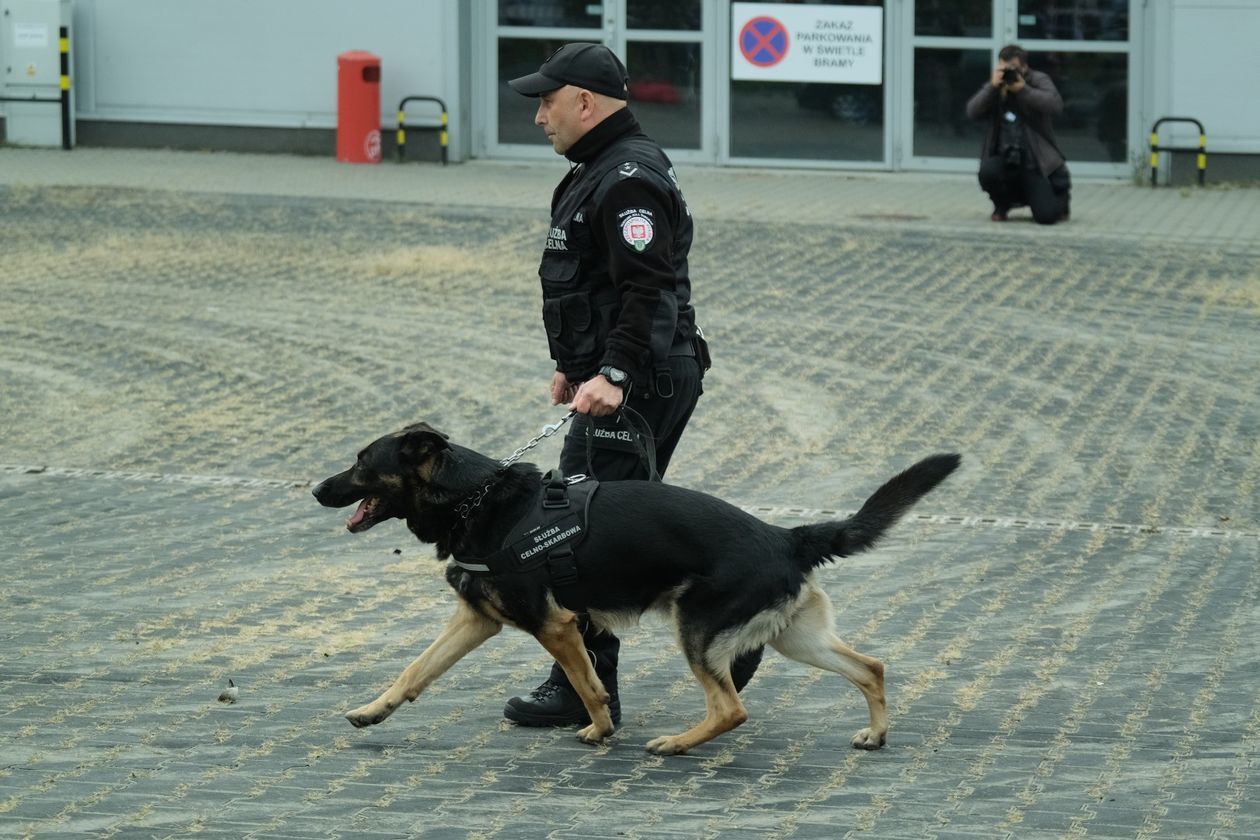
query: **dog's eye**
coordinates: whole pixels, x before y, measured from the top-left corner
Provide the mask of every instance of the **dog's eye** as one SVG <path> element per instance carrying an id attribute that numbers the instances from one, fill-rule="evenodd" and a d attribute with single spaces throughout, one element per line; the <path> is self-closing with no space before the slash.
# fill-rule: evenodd
<path id="1" fill-rule="evenodd" d="M 367 465 L 361 457 L 355 462 L 354 471 L 357 477 L 361 479 L 372 479 L 375 477 L 375 473 Z"/>

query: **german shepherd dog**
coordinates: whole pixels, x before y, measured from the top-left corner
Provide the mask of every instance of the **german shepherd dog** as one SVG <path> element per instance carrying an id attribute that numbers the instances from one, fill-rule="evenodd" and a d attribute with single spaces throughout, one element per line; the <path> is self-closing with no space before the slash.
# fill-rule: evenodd
<path id="1" fill-rule="evenodd" d="M 902 514 L 959 466 L 958 454 L 937 454 L 920 462 L 883 484 L 850 519 L 786 528 L 772 526 L 711 495 L 662 483 L 639 481 L 601 482 L 589 503 L 589 525 L 579 551 L 577 599 L 598 628 L 630 627 L 649 609 L 670 615 L 688 664 L 705 692 L 706 717 L 686 732 L 650 740 L 646 750 L 659 755 L 681 754 L 743 723 L 749 716 L 731 680 L 730 665 L 735 656 L 768 644 L 788 658 L 840 674 L 859 687 L 869 705 L 869 725 L 852 736 L 853 747 L 871 750 L 884 746 L 888 727 L 882 662 L 848 648 L 835 634 L 832 602 L 815 579 L 817 567 L 871 547 Z M 420 541 L 435 544 L 438 559 L 485 557 L 500 549 L 515 524 L 540 504 L 541 472 L 531 464 L 517 463 L 503 469 L 497 461 L 448 440 L 448 436 L 421 422 L 376 440 L 359 453 L 354 466 L 323 481 L 312 492 L 322 506 L 339 508 L 360 502 L 346 525 L 355 534 L 391 518 L 402 518 Z M 406 701 L 412 702 L 441 674 L 508 624 L 530 634 L 561 664 L 592 721 L 576 734 L 585 743 L 598 743 L 613 732 L 606 693 L 583 646 L 576 611 L 560 604 L 545 567 L 524 573 L 472 574 L 451 561 L 445 577 L 458 596 L 455 613 L 433 643 L 377 699 L 344 715 L 356 728 L 381 723 Z"/>

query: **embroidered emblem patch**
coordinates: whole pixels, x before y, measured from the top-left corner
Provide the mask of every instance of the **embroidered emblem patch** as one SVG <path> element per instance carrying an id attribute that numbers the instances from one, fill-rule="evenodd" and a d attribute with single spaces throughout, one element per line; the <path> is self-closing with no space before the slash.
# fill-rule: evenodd
<path id="1" fill-rule="evenodd" d="M 624 217 L 620 220 L 622 237 L 626 244 L 638 252 L 644 251 L 650 244 L 654 237 L 654 229 L 651 219 L 640 212 L 636 212 Z"/>

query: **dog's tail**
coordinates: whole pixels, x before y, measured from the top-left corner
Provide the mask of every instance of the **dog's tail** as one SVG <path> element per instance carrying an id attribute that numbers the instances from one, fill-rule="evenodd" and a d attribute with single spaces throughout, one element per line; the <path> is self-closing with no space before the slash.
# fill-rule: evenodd
<path id="1" fill-rule="evenodd" d="M 887 530 L 912 506 L 953 472 L 961 463 L 959 454 L 936 454 L 920 461 L 888 481 L 869 497 L 856 514 L 846 520 L 799 526 L 792 531 L 796 544 L 796 558 L 803 571 L 808 571 L 834 558 L 852 555 L 873 547 Z"/>

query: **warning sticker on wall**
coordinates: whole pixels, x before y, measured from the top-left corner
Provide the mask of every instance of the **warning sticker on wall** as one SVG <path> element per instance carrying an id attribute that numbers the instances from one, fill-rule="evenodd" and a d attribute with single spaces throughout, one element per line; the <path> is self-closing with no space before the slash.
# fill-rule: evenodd
<path id="1" fill-rule="evenodd" d="M 14 37 L 14 44 L 15 48 L 32 49 L 39 49 L 48 48 L 50 41 L 50 28 L 47 24 L 31 23 L 15 23 L 13 27 Z"/>

